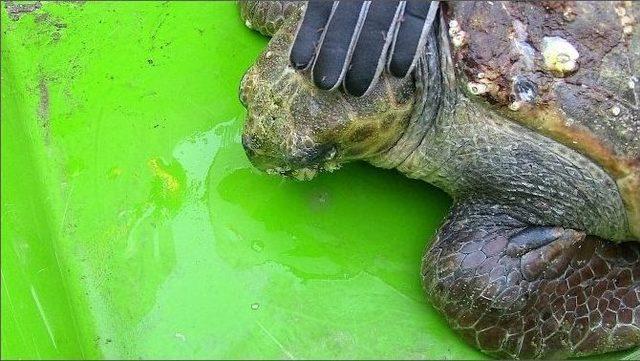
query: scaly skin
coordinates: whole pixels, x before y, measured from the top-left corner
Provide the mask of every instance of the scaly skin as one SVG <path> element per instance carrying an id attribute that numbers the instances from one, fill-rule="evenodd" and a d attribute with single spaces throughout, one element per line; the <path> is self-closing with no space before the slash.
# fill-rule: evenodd
<path id="1" fill-rule="evenodd" d="M 584 233 L 562 229 L 564 239 L 519 257 L 508 253 L 507 246 L 511 239 L 527 226 L 522 222 L 490 207 L 466 203 L 455 207 L 423 259 L 423 282 L 433 305 L 446 316 L 451 327 L 458 331 L 464 340 L 490 355 L 502 358 L 557 358 L 595 354 L 629 348 L 639 344 L 640 296 L 640 247 L 635 243 L 612 244 L 597 237 L 585 237 Z M 551 261 L 541 261 L 542 256 Z"/>
<path id="2" fill-rule="evenodd" d="M 485 8 L 491 4 L 460 2 L 446 9 L 413 76 L 403 81 L 385 76 L 369 97 L 352 99 L 338 92 L 321 92 L 311 85 L 308 76 L 288 67 L 288 53 L 299 14 L 296 9 L 286 21 L 284 15 L 258 9 L 266 3 L 242 4 L 244 18 L 270 36 L 279 21 L 282 25 L 257 63 L 245 74 L 240 93 L 249 114 L 242 139 L 250 159 L 260 169 L 309 179 L 317 170 L 332 169 L 344 162 L 361 159 L 383 168 L 394 168 L 442 188 L 454 198 L 456 205 L 423 257 L 422 278 L 428 297 L 463 339 L 492 356 L 522 358 L 583 356 L 625 349 L 640 345 L 640 243 L 627 241 L 639 240 L 633 206 L 639 191 L 634 182 L 640 176 L 634 162 L 639 157 L 637 103 L 629 103 L 634 92 L 599 100 L 596 93 L 614 94 L 627 70 L 607 73 L 597 59 L 598 44 L 618 44 L 614 30 L 583 40 L 579 35 L 585 33 L 582 16 L 594 24 L 612 14 L 609 5 L 587 3 L 503 4 L 495 1 L 495 15 Z M 582 41 L 583 61 L 572 75 L 541 68 L 540 53 L 504 52 L 500 37 L 515 31 L 515 40 L 536 43 L 547 29 L 555 35 Z M 626 46 L 613 46 L 605 61 L 638 63 L 637 29 L 632 28 Z M 512 88 L 520 75 L 538 83 L 536 99 L 522 101 Z M 556 19 L 556 10 L 570 18 L 569 24 L 536 22 L 543 7 Z M 522 38 L 522 27 L 515 22 L 507 23 L 503 12 L 519 6 L 516 16 L 532 39 Z M 598 109 L 617 104 L 619 108 L 617 124 Z M 479 69 L 486 71 L 483 92 L 472 86 Z M 446 27 L 451 19 L 461 19 L 451 30 Z M 627 15 L 634 11 L 629 4 L 622 4 Z M 521 57 L 532 55 L 532 62 Z"/>

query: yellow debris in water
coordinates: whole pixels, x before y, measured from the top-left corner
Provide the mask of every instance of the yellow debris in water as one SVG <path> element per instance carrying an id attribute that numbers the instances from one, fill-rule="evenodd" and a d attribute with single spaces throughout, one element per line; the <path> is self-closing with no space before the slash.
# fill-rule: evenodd
<path id="1" fill-rule="evenodd" d="M 164 168 L 160 159 L 158 158 L 153 158 L 148 161 L 148 164 L 155 176 L 161 179 L 163 185 L 163 189 L 168 192 L 172 193 L 176 193 L 180 187 L 180 183 L 176 177 L 170 173 Z"/>

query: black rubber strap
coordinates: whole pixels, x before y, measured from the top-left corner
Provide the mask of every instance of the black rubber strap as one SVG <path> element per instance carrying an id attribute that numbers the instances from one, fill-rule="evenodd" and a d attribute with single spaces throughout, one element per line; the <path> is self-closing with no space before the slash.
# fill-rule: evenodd
<path id="1" fill-rule="evenodd" d="M 352 59 L 344 80 L 345 90 L 350 94 L 356 96 L 363 96 L 370 89 L 374 86 L 380 74 L 384 68 L 387 51 L 391 43 L 394 33 L 393 22 L 398 19 L 404 2 L 387 0 L 385 1 L 372 1 L 367 12 L 367 17 L 363 25 L 359 38 L 352 55 Z"/>
<path id="2" fill-rule="evenodd" d="M 290 54 L 290 61 L 294 68 L 301 70 L 308 68 L 312 62 L 322 35 L 324 29 L 330 17 L 334 3 L 332 1 L 310 0 L 307 5 L 303 20 L 296 34 Z"/>
<path id="3" fill-rule="evenodd" d="M 359 35 L 359 29 L 362 25 L 363 20 L 366 13 L 365 1 L 360 0 L 353 1 L 340 1 L 333 12 L 326 29 L 324 37 L 321 41 L 320 48 L 312 70 L 314 83 L 321 89 L 327 90 L 331 90 L 337 87 L 342 81 L 354 47 Z"/>

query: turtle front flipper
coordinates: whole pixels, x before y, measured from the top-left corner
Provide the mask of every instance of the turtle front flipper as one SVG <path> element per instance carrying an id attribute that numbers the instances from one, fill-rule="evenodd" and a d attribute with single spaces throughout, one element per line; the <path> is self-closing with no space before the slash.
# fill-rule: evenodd
<path id="1" fill-rule="evenodd" d="M 240 14 L 245 23 L 248 27 L 257 31 L 267 36 L 273 36 L 281 27 L 285 20 L 300 12 L 304 2 L 298 1 L 267 1 L 245 0 L 240 0 L 238 3 L 240 10 Z"/>
<path id="2" fill-rule="evenodd" d="M 521 358 L 566 357 L 595 354 L 627 349 L 640 344 L 640 245 L 634 242 L 615 244 L 574 230 L 557 227 L 533 227 L 507 214 L 497 207 L 469 204 L 458 204 L 454 209 L 423 258 L 422 274 L 424 287 L 432 302 L 466 341 L 492 356 Z"/>

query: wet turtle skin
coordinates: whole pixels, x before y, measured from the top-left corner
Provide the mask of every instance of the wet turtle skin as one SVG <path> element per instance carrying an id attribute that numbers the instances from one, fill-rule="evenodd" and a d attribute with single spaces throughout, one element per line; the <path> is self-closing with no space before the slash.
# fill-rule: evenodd
<path id="1" fill-rule="evenodd" d="M 450 2 L 443 7 L 415 73 L 403 80 L 384 76 L 369 97 L 350 98 L 339 92 L 322 92 L 313 87 L 307 74 L 294 71 L 288 66 L 288 52 L 303 5 L 295 2 L 240 2 L 241 14 L 249 26 L 273 37 L 265 51 L 241 81 L 241 99 L 249 111 L 242 140 L 248 156 L 257 169 L 307 179 L 322 170 L 332 170 L 351 160 L 365 160 L 379 167 L 395 169 L 438 186 L 454 197 L 453 209 L 424 254 L 421 275 L 428 298 L 466 342 L 493 356 L 504 358 L 559 358 L 598 354 L 640 346 L 640 216 L 640 83 L 640 34 L 636 20 L 640 15 L 640 4 L 629 2 Z"/>

